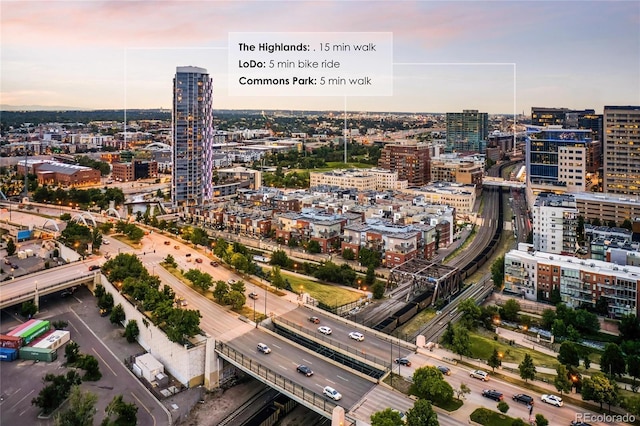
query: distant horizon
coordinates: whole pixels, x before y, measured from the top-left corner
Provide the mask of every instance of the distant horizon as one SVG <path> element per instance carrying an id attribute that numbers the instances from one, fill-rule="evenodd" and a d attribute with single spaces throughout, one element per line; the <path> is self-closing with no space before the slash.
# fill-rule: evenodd
<path id="1" fill-rule="evenodd" d="M 0 2 L 0 60 L 2 64 L 0 83 L 2 104 L 25 109 L 35 105 L 47 110 L 171 109 L 173 92 L 172 81 L 178 66 L 204 67 L 213 80 L 213 108 L 220 110 L 291 110 L 419 113 L 423 111 L 459 111 L 470 108 L 495 115 L 530 114 L 531 106 L 557 106 L 576 110 L 593 109 L 600 114 L 605 105 L 640 105 L 640 10 L 635 2 L 590 1 L 577 3 L 565 1 L 393 1 L 393 8 L 380 1 L 303 0 L 244 2 L 218 0 L 185 2 L 168 0 L 161 2 Z M 287 34 L 294 41 L 297 34 L 316 33 L 319 38 L 342 32 L 345 42 L 357 34 L 391 34 L 391 92 L 366 91 L 358 96 L 328 96 L 320 92 L 310 95 L 287 91 L 270 96 L 258 96 L 259 86 L 239 96 L 231 89 L 239 81 L 233 70 L 239 65 L 230 58 L 238 44 L 230 42 L 232 34 L 243 39 L 253 34 Z M 363 76 L 375 75 L 390 62 L 381 60 L 362 67 Z M 296 65 L 294 71 L 304 78 L 308 71 Z M 299 58 L 295 52 L 287 60 Z"/>

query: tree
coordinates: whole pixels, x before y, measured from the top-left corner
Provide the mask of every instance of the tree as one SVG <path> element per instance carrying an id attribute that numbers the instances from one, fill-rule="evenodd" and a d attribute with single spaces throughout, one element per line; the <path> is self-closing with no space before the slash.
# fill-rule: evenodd
<path id="1" fill-rule="evenodd" d="M 271 284 L 277 289 L 282 289 L 284 288 L 286 284 L 284 278 L 282 277 L 281 270 L 279 266 L 273 266 L 271 270 Z"/>
<path id="2" fill-rule="evenodd" d="M 600 296 L 597 300 L 595 306 L 595 312 L 600 315 L 603 316 L 608 316 L 609 310 L 609 302 L 607 298 L 603 296 Z"/>
<path id="3" fill-rule="evenodd" d="M 242 309 L 246 302 L 246 296 L 242 293 L 238 291 L 232 290 L 227 294 L 226 298 L 226 302 L 231 305 L 233 309 L 238 310 Z"/>
<path id="4" fill-rule="evenodd" d="M 571 342 L 563 342 L 560 347 L 557 359 L 562 364 L 566 366 L 579 366 L 579 353 L 577 349 L 575 344 Z"/>
<path id="5" fill-rule="evenodd" d="M 67 322 L 63 320 L 59 320 L 57 321 L 52 321 L 51 324 L 56 330 L 63 330 L 68 326 L 68 322 Z"/>
<path id="6" fill-rule="evenodd" d="M 566 336 L 567 332 L 566 326 L 564 320 L 560 319 L 556 319 L 553 324 L 552 329 L 552 333 L 557 340 Z"/>
<path id="7" fill-rule="evenodd" d="M 218 303 L 223 303 L 226 299 L 226 297 L 229 291 L 229 287 L 227 283 L 225 281 L 219 280 L 217 281 L 216 282 L 215 287 L 213 291 L 213 295 L 215 299 Z"/>
<path id="8" fill-rule="evenodd" d="M 366 274 L 365 281 L 364 281 L 366 285 L 370 286 L 374 284 L 376 279 L 375 272 L 375 268 L 371 265 L 370 264 L 367 268 L 367 272 Z"/>
<path id="9" fill-rule="evenodd" d="M 441 340 L 442 344 L 449 345 L 453 345 L 454 333 L 455 335 L 453 325 L 451 321 L 449 321 L 445 330 L 441 337 Z"/>
<path id="10" fill-rule="evenodd" d="M 536 426 L 547 426 L 549 425 L 549 421 L 541 414 L 536 414 L 535 419 Z"/>
<path id="11" fill-rule="evenodd" d="M 8 238 L 6 248 L 7 256 L 13 256 L 15 253 L 17 249 L 17 248 L 13 240 L 14 239 Z"/>
<path id="12" fill-rule="evenodd" d="M 384 298 L 385 286 L 382 282 L 376 282 L 376 283 L 372 285 L 372 288 L 373 298 L 377 300 Z"/>
<path id="13" fill-rule="evenodd" d="M 556 388 L 561 395 L 564 393 L 569 393 L 573 385 L 569 378 L 569 374 L 567 369 L 564 364 L 559 364 L 556 369 L 557 374 L 554 380 L 554 384 Z"/>
<path id="14" fill-rule="evenodd" d="M 112 310 L 110 316 L 110 322 L 113 324 L 121 324 L 126 318 L 125 312 L 124 309 L 121 304 L 117 304 Z"/>
<path id="15" fill-rule="evenodd" d="M 623 340 L 634 341 L 640 340 L 640 321 L 638 317 L 634 314 L 630 314 L 622 317 L 618 327 L 619 327 L 620 334 Z"/>
<path id="16" fill-rule="evenodd" d="M 557 287 L 553 287 L 550 293 L 550 302 L 557 305 L 558 304 L 562 301 L 559 287 L 555 286 Z"/>
<path id="17" fill-rule="evenodd" d="M 459 324 L 454 327 L 454 333 L 452 346 L 453 352 L 459 355 L 461 360 L 463 355 L 470 356 L 470 340 L 469 333 L 468 329 L 463 327 L 463 326 Z"/>
<path id="18" fill-rule="evenodd" d="M 505 259 L 504 256 L 499 256 L 494 262 L 491 267 L 491 274 L 493 282 L 495 287 L 500 288 L 502 287 L 504 279 L 504 270 L 505 272 L 504 263 Z"/>
<path id="19" fill-rule="evenodd" d="M 136 320 L 129 320 L 125 328 L 124 337 L 126 338 L 127 342 L 132 343 L 136 341 L 138 336 L 139 336 L 139 328 Z"/>
<path id="20" fill-rule="evenodd" d="M 573 326 L 581 332 L 585 334 L 593 334 L 597 333 L 600 329 L 600 324 L 597 315 L 584 309 L 575 310 L 573 318 Z"/>
<path id="21" fill-rule="evenodd" d="M 556 319 L 556 315 L 555 310 L 551 309 L 546 309 L 542 311 L 541 320 L 541 327 L 546 330 L 551 330 L 552 327 Z"/>
<path id="22" fill-rule="evenodd" d="M 439 424 L 437 414 L 428 400 L 420 399 L 415 402 L 413 407 L 406 412 L 407 426 L 438 426 Z"/>
<path id="23" fill-rule="evenodd" d="M 422 367 L 415 370 L 413 376 L 413 382 L 408 393 L 430 401 L 436 404 L 442 404 L 450 401 L 453 397 L 453 389 L 449 383 L 445 381 L 441 372 L 435 367 Z"/>
<path id="24" fill-rule="evenodd" d="M 283 250 L 277 250 L 272 253 L 270 261 L 270 264 L 276 266 L 284 267 L 287 268 L 291 261 Z"/>
<path id="25" fill-rule="evenodd" d="M 497 407 L 500 412 L 504 414 L 506 414 L 510 407 L 509 406 L 505 401 L 500 401 L 499 403 L 498 401 Z"/>
<path id="26" fill-rule="evenodd" d="M 164 260 L 164 263 L 168 266 L 175 268 L 178 266 L 176 261 L 173 255 L 169 254 L 168 254 Z"/>
<path id="27" fill-rule="evenodd" d="M 495 368 L 501 366 L 502 360 L 501 356 L 497 349 L 495 347 L 491 356 L 488 360 L 487 362 L 490 367 L 491 367 L 493 372 L 495 372 Z"/>
<path id="28" fill-rule="evenodd" d="M 114 302 L 113 295 L 110 293 L 105 293 L 99 299 L 97 304 L 100 309 L 106 309 L 104 310 L 109 311 L 113 308 Z"/>
<path id="29" fill-rule="evenodd" d="M 454 389 L 454 391 L 458 400 L 462 397 L 464 399 L 465 395 L 470 393 L 471 391 L 469 387 L 464 383 L 461 383 L 459 387 L 459 388 Z"/>
<path id="30" fill-rule="evenodd" d="M 318 241 L 316 240 L 311 240 L 307 245 L 307 250 L 309 253 L 316 254 L 321 252 L 321 247 Z"/>
<path id="31" fill-rule="evenodd" d="M 350 248 L 345 248 L 342 253 L 342 257 L 346 260 L 353 260 L 355 259 L 355 255 L 354 251 Z"/>
<path id="32" fill-rule="evenodd" d="M 103 242 L 102 234 L 99 228 L 95 227 L 97 228 L 93 228 L 92 233 L 92 246 L 94 250 L 99 250 L 99 249 Z"/>
<path id="33" fill-rule="evenodd" d="M 68 371 L 66 375 L 55 375 L 50 373 L 45 375 L 43 379 L 43 383 L 49 383 L 39 392 L 38 396 L 32 399 L 31 403 L 41 409 L 44 415 L 49 414 L 55 410 L 68 396 L 73 386 L 81 384 L 81 379 L 76 371 Z"/>
<path id="34" fill-rule="evenodd" d="M 248 268 L 249 262 L 246 257 L 242 254 L 238 253 L 234 253 L 231 257 L 231 261 L 230 262 L 233 267 L 237 270 L 242 271 L 246 271 Z"/>
<path id="35" fill-rule="evenodd" d="M 481 309 L 473 298 L 469 298 L 459 303 L 458 310 L 463 313 L 460 319 L 460 324 L 464 327 L 471 330 L 475 328 L 475 324 L 476 320 L 480 317 L 481 313 Z"/>
<path id="36" fill-rule="evenodd" d="M 30 318 L 37 313 L 38 309 L 38 308 L 33 301 L 26 301 L 21 304 L 21 314 L 23 317 Z"/>
<path id="37" fill-rule="evenodd" d="M 570 341 L 575 342 L 579 342 L 581 337 L 581 336 L 580 332 L 571 324 L 567 327 L 566 332 L 566 338 Z"/>
<path id="38" fill-rule="evenodd" d="M 172 309 L 169 315 L 168 315 L 164 329 L 167 336 L 171 341 L 182 344 L 185 337 L 192 337 L 200 331 L 199 325 L 201 316 L 200 312 L 196 310 L 178 309 Z"/>
<path id="39" fill-rule="evenodd" d="M 396 410 L 390 408 L 386 408 L 385 410 L 377 412 L 371 415 L 371 426 L 394 426 L 402 424 L 402 420 L 400 412 Z"/>
<path id="40" fill-rule="evenodd" d="M 66 363 L 69 364 L 74 364 L 78 359 L 80 353 L 79 350 L 79 345 L 74 341 L 69 341 L 65 347 L 65 353 Z"/>
<path id="41" fill-rule="evenodd" d="M 589 378 L 584 378 L 582 385 L 582 400 L 590 400 L 600 404 L 600 409 L 602 409 L 602 404 L 607 403 L 610 409 L 611 404 L 615 404 L 619 401 L 618 390 L 616 383 L 610 381 L 607 377 L 600 373 L 596 373 Z"/>
<path id="42" fill-rule="evenodd" d="M 230 287 L 232 291 L 237 291 L 243 293 L 246 291 L 245 285 L 244 281 L 240 280 L 235 282 L 230 286 Z"/>
<path id="43" fill-rule="evenodd" d="M 135 426 L 137 423 L 137 415 L 138 407 L 133 403 L 126 403 L 123 399 L 123 395 L 116 395 L 113 399 L 107 406 L 105 409 L 107 415 L 101 424 L 101 426 Z M 112 419 L 115 414 L 116 418 Z"/>
<path id="44" fill-rule="evenodd" d="M 88 381 L 96 381 L 100 379 L 102 375 L 99 369 L 99 365 L 97 359 L 91 355 L 82 355 L 77 362 L 77 366 L 85 371 L 83 378 L 83 380 Z"/>
<path id="45" fill-rule="evenodd" d="M 520 304 L 517 300 L 513 299 L 508 299 L 505 303 L 501 310 L 500 309 L 500 314 L 502 318 L 508 321 L 516 321 L 518 318 L 518 313 L 521 308 Z"/>
<path id="46" fill-rule="evenodd" d="M 600 360 L 601 371 L 606 374 L 616 375 L 620 376 L 624 374 L 626 370 L 626 366 L 624 354 L 618 345 L 614 343 L 608 343 L 605 347 Z"/>
<path id="47" fill-rule="evenodd" d="M 585 370 L 588 370 L 590 367 L 590 361 L 591 363 L 590 357 L 590 353 L 588 349 L 583 349 L 582 354 L 581 353 L 582 357 L 583 363 Z"/>
<path id="48" fill-rule="evenodd" d="M 636 380 L 640 375 L 640 355 L 632 354 L 634 355 L 628 355 L 626 361 L 628 374 L 633 378 L 633 387 L 636 388 Z"/>
<path id="49" fill-rule="evenodd" d="M 520 376 L 526 383 L 529 379 L 534 380 L 536 375 L 536 368 L 533 362 L 533 360 L 530 354 L 526 353 L 524 358 L 522 362 L 518 366 L 520 372 Z"/>
<path id="50" fill-rule="evenodd" d="M 55 426 L 83 426 L 92 425 L 96 411 L 95 406 L 97 402 L 97 395 L 90 392 L 83 392 L 78 385 L 74 385 L 71 390 L 69 400 L 69 408 L 55 416 L 54 422 Z"/>

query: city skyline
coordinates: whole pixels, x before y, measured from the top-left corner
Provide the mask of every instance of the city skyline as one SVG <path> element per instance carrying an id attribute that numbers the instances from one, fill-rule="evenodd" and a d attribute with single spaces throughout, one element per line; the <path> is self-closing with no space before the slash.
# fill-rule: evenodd
<path id="1" fill-rule="evenodd" d="M 171 80 L 178 66 L 196 66 L 208 69 L 214 83 L 213 109 L 336 110 L 414 112 L 455 112 L 472 108 L 492 114 L 529 113 L 532 106 L 552 106 L 576 109 L 592 108 L 601 114 L 605 105 L 640 105 L 640 9 L 635 2 L 581 2 L 579 7 L 573 2 L 393 2 L 393 9 L 384 2 L 315 1 L 243 2 L 200 1 L 151 4 L 139 2 L 1 2 L 2 46 L 1 105 L 17 106 L 31 105 L 97 109 L 172 108 Z M 391 32 L 393 36 L 393 95 L 364 97 L 279 97 L 228 96 L 228 37 L 230 32 Z"/>

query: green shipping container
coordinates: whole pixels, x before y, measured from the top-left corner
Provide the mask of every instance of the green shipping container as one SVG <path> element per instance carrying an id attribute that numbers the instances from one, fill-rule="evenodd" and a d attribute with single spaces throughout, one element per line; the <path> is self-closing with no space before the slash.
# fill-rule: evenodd
<path id="1" fill-rule="evenodd" d="M 53 349 L 38 348 L 32 347 L 22 347 L 19 351 L 19 358 L 23 360 L 36 360 L 40 361 L 51 362 L 57 359 L 57 350 Z"/>

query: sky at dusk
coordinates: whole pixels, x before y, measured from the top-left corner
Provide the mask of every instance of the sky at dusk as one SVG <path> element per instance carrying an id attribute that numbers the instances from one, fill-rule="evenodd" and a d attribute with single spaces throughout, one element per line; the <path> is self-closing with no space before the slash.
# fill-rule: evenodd
<path id="1" fill-rule="evenodd" d="M 532 106 L 591 108 L 602 114 L 603 105 L 640 105 L 640 2 L 634 1 L 511 1 L 312 1 L 147 1 L 0 2 L 0 104 L 15 106 L 35 105 L 95 109 L 172 108 L 172 81 L 177 66 L 206 67 L 214 81 L 214 109 L 350 110 L 359 111 L 441 112 L 475 109 L 491 113 L 529 113 Z M 393 95 L 389 96 L 231 96 L 229 92 L 229 32 L 392 32 Z"/>

